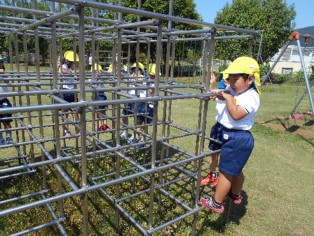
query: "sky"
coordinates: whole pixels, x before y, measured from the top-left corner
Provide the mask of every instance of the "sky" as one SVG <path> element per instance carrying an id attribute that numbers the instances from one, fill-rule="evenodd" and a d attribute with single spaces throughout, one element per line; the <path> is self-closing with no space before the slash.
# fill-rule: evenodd
<path id="1" fill-rule="evenodd" d="M 310 26 L 314 26 L 314 19 L 313 15 L 314 7 L 314 0 L 285 0 L 288 6 L 294 4 L 296 13 L 296 16 L 294 21 L 296 24 L 295 28 L 298 29 L 298 28 L 302 28 Z M 232 0 L 193 0 L 196 4 L 196 9 L 203 18 L 204 21 L 210 23 L 214 23 L 214 19 L 216 16 L 218 11 L 222 10 L 226 3 L 232 3 Z"/>

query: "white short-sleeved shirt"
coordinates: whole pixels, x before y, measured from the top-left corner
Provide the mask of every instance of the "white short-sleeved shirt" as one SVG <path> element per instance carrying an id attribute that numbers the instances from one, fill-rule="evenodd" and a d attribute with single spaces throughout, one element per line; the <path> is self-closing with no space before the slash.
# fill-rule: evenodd
<path id="1" fill-rule="evenodd" d="M 1 86 L 0 89 L 0 100 L 2 100 L 6 98 L 6 96 L 1 96 L 1 92 L 2 93 L 10 92 L 9 91 L 7 86 Z M 0 76 L 0 80 L 2 80 L 2 78 L 4 77 Z M 5 84 L 1 82 L 0 82 L 1 84 Z"/>
<path id="2" fill-rule="evenodd" d="M 66 84 L 62 85 L 62 88 L 65 89 L 74 89 L 74 83 L 73 85 L 74 77 L 73 79 L 71 78 L 65 78 L 62 80 L 69 80 L 67 81 L 73 83 L 71 84 Z M 64 70 L 68 71 L 68 75 L 70 75 L 74 73 L 74 70 L 70 68 L 69 68 L 67 64 L 62 64 L 62 70 Z"/>
<path id="3" fill-rule="evenodd" d="M 0 100 L 2 100 L 8 97 L 5 96 L 1 96 L 1 93 L 5 93 L 9 92 L 7 87 L 0 87 Z"/>
<path id="4" fill-rule="evenodd" d="M 140 90 L 135 91 L 137 90 L 128 90 L 128 94 L 133 95 L 138 95 L 140 97 L 146 97 L 147 95 L 146 90 L 144 90 L 138 89 Z M 136 81 L 136 77 L 134 75 L 134 78 L 130 78 L 129 81 L 134 81 L 134 82 Z M 144 76 L 140 75 L 138 75 L 138 78 L 140 78 L 144 80 L 145 80 Z M 129 87 L 136 87 L 136 85 L 130 84 Z M 139 86 L 143 86 L 147 84 L 144 82 Z"/>
<path id="5" fill-rule="evenodd" d="M 228 86 L 226 90 L 230 91 L 231 95 L 233 95 L 237 105 L 240 106 L 246 110 L 247 114 L 245 117 L 239 120 L 234 120 L 229 113 L 225 100 L 218 100 L 216 106 L 217 115 L 216 116 L 216 121 L 223 125 L 225 127 L 231 129 L 246 130 L 250 130 L 254 123 L 256 113 L 260 105 L 260 100 L 259 95 L 254 88 L 252 88 L 240 94 L 234 94 L 232 88 Z"/>

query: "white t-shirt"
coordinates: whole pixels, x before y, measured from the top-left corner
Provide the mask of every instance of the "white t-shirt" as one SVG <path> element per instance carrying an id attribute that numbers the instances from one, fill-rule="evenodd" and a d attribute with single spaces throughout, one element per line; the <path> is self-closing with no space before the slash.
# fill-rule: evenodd
<path id="1" fill-rule="evenodd" d="M 237 105 L 241 106 L 243 108 L 247 111 L 247 115 L 243 118 L 239 120 L 234 120 L 229 113 L 226 104 L 226 100 L 218 100 L 216 106 L 217 115 L 216 116 L 216 121 L 223 125 L 225 127 L 231 129 L 246 130 L 250 130 L 253 126 L 256 113 L 260 105 L 260 99 L 258 94 L 254 88 L 252 88 L 240 94 L 234 94 L 232 88 L 228 86 L 226 90 L 230 91 L 231 95 L 233 95 Z"/>
<path id="2" fill-rule="evenodd" d="M 72 78 L 66 77 L 68 78 L 63 78 L 64 83 L 66 79 L 67 81 L 65 82 L 69 82 L 73 84 L 66 84 L 62 85 L 62 88 L 65 89 L 74 89 L 74 83 L 73 85 L 74 78 Z M 68 75 L 67 73 L 66 76 L 71 76 L 74 72 L 74 70 L 70 68 L 69 68 L 67 64 L 62 64 L 62 70 L 64 70 L 68 71 Z"/>
<path id="3" fill-rule="evenodd" d="M 1 93 L 5 93 L 9 92 L 9 91 L 7 86 L 2 87 L 4 86 L 0 86 L 0 100 L 2 100 L 6 98 L 6 96 L 1 96 Z M 2 79 L 0 75 L 0 81 Z M 0 84 L 5 84 L 1 82 L 0 82 Z"/>
<path id="4" fill-rule="evenodd" d="M 128 94 L 132 95 L 136 95 L 140 97 L 146 97 L 147 95 L 146 90 L 144 90 L 139 89 L 139 90 L 135 91 L 137 90 L 128 90 Z M 136 80 L 137 82 L 136 78 L 136 77 L 137 76 L 133 75 L 132 76 L 129 80 L 130 81 L 134 81 L 137 85 Z M 142 75 L 138 75 L 138 80 L 145 80 L 145 77 Z M 146 82 L 142 82 L 144 83 L 139 84 L 138 82 L 139 86 L 145 86 L 146 84 Z M 132 84 L 130 84 L 129 87 L 136 87 L 136 85 Z"/>

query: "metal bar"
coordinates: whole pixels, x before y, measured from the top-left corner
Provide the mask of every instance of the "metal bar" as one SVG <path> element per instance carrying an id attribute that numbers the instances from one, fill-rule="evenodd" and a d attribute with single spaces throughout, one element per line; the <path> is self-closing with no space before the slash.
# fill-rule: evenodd
<path id="1" fill-rule="evenodd" d="M 72 4 L 78 4 L 83 5 L 86 7 L 92 7 L 94 8 L 110 10 L 120 12 L 128 14 L 134 14 L 136 15 L 148 17 L 161 19 L 171 21 L 201 26 L 208 27 L 214 27 L 221 30 L 230 30 L 244 33 L 255 34 L 259 32 L 259 31 L 240 28 L 235 27 L 216 24 L 197 21 L 197 20 L 190 19 L 179 17 L 168 15 L 156 13 L 125 7 L 114 5 L 95 2 L 90 1 L 72 0 L 51 0 L 55 2 L 56 2 Z"/>
<path id="2" fill-rule="evenodd" d="M 269 77 L 274 68 L 275 68 L 276 64 L 277 64 L 284 53 L 286 49 L 287 49 L 291 42 L 290 39 L 283 47 L 278 56 L 276 60 L 269 70 L 268 70 L 266 75 L 264 76 L 263 76 L 261 84 L 261 86 L 265 84 L 266 83 L 268 79 L 270 79 Z"/>
<path id="3" fill-rule="evenodd" d="M 61 217 L 59 218 L 54 220 L 40 225 L 38 225 L 34 227 L 30 228 L 26 230 L 21 231 L 17 233 L 11 234 L 11 236 L 18 236 L 28 234 L 39 230 L 46 227 L 61 223 L 62 222 L 66 220 L 66 218 L 65 217 Z"/>
<path id="4" fill-rule="evenodd" d="M 304 58 L 301 47 L 300 40 L 298 39 L 296 39 L 299 54 L 302 67 L 303 72 L 306 85 L 306 86 L 308 93 L 309 98 L 312 111 L 312 116 L 314 116 L 314 101 L 313 96 L 311 91 L 311 87 L 308 76 L 306 70 L 304 59 Z"/>
<path id="5" fill-rule="evenodd" d="M 48 17 L 42 20 L 36 21 L 36 22 L 26 26 L 20 28 L 15 30 L 11 31 L 12 34 L 16 34 L 18 32 L 24 31 L 47 23 L 47 22 L 54 21 L 60 18 L 68 15 L 73 14 L 74 10 L 75 11 L 77 10 L 73 7 L 61 13 L 56 14 Z"/>
<path id="6" fill-rule="evenodd" d="M 29 194 L 17 197 L 15 197 L 13 198 L 0 201 L 0 205 L 3 204 L 5 204 L 19 200 L 20 200 L 31 197 L 44 194 L 48 192 L 48 190 L 46 189 L 39 192 L 36 192 Z"/>
<path id="7" fill-rule="evenodd" d="M 110 186 L 116 184 L 146 175 L 148 175 L 171 168 L 176 167 L 174 166 L 180 165 L 201 159 L 207 156 L 207 155 L 202 154 L 198 156 L 194 156 L 177 162 L 166 164 L 163 166 L 159 166 L 152 169 L 146 170 L 139 173 L 132 174 L 127 176 L 121 177 L 118 179 L 111 180 L 103 183 L 91 186 L 87 186 L 86 188 L 82 188 L 77 190 L 71 191 L 61 194 L 60 195 L 51 197 L 44 200 L 26 204 L 1 211 L 0 212 L 0 216 L 4 216 L 10 214 L 33 208 L 37 206 L 41 206 L 50 203 L 63 199 L 64 199 L 78 195 L 86 194 L 87 192 Z"/>

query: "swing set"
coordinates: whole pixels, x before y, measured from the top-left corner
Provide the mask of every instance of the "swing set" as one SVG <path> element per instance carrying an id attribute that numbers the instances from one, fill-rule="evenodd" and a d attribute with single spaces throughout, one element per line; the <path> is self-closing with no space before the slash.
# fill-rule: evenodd
<path id="1" fill-rule="evenodd" d="M 297 120 L 301 119 L 305 116 L 303 115 L 308 115 L 313 117 L 314 105 L 314 100 L 311 88 L 312 87 L 314 82 L 310 80 L 307 72 L 306 69 L 304 57 L 304 53 L 301 46 L 300 41 L 300 37 L 304 38 L 305 45 L 307 45 L 309 41 L 309 40 L 313 38 L 314 37 L 308 34 L 304 35 L 303 35 L 296 31 L 295 31 L 289 36 L 289 40 L 284 46 L 280 52 L 276 60 L 267 73 L 262 79 L 262 83 L 260 84 L 264 85 L 267 81 L 268 79 L 271 83 L 270 76 L 270 75 L 273 70 L 282 56 L 285 52 L 290 44 L 294 41 L 296 41 L 297 46 L 301 64 L 303 74 L 306 86 L 306 89 L 298 101 L 297 100 L 297 93 L 296 96 L 296 101 L 295 105 L 290 113 L 291 114 L 287 117 L 290 119 Z M 312 111 L 308 111 L 300 113 L 296 113 L 296 110 L 299 106 L 306 96 L 307 94 L 310 102 L 311 110 Z"/>

